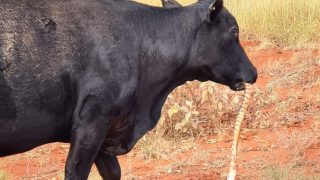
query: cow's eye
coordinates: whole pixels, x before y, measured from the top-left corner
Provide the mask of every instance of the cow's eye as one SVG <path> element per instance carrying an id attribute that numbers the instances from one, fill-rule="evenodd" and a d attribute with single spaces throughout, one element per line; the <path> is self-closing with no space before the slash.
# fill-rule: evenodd
<path id="1" fill-rule="evenodd" d="M 234 27 L 230 29 L 230 32 L 237 37 L 239 33 L 239 31 L 237 27 Z"/>

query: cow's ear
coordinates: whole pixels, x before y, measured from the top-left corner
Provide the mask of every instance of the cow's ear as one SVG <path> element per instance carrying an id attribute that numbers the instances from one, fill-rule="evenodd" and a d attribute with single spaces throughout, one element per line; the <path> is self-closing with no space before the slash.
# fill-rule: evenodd
<path id="1" fill-rule="evenodd" d="M 212 0 L 214 1 L 210 4 L 209 9 L 209 10 L 213 12 L 219 10 L 221 10 L 223 6 L 223 0 Z"/>
<path id="2" fill-rule="evenodd" d="M 180 3 L 175 0 L 161 0 L 162 6 L 162 7 L 167 8 L 172 8 L 183 7 Z"/>
<path id="3" fill-rule="evenodd" d="M 212 22 L 214 21 L 217 15 L 223 8 L 223 0 L 213 0 L 213 2 L 209 5 L 206 18 L 207 18 L 207 21 Z"/>

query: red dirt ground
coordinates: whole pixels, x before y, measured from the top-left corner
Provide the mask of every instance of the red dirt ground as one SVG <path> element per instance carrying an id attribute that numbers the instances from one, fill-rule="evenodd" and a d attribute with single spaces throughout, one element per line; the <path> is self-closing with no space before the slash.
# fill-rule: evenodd
<path id="1" fill-rule="evenodd" d="M 285 112 L 290 112 L 290 114 L 302 118 L 302 121 L 285 124 L 277 127 L 258 128 L 251 129 L 246 127 L 241 133 L 241 138 L 238 162 L 238 179 L 268 179 L 266 173 L 269 166 L 275 164 L 285 168 L 293 164 L 294 168 L 293 171 L 301 171 L 305 177 L 309 176 L 320 177 L 320 135 L 316 137 L 308 132 L 320 132 L 320 120 L 307 113 L 302 109 L 290 104 Z M 166 159 L 145 159 L 138 155 L 139 149 L 135 148 L 132 152 L 119 158 L 122 167 L 123 179 L 163 179 L 167 180 L 188 179 L 225 179 L 229 166 L 232 131 L 219 135 L 215 135 L 196 140 L 193 145 L 186 149 L 180 150 L 179 149 Z M 8 157 L 0 158 L 0 168 L 8 180 L 15 179 L 63 179 L 63 172 L 65 161 L 68 151 L 68 144 L 55 143 L 53 144 L 45 145 L 26 153 Z M 293 66 L 291 62 L 297 57 L 302 58 L 320 58 L 320 49 L 290 49 L 286 50 L 279 48 L 268 48 L 260 49 L 260 42 L 242 42 L 249 56 L 253 63 L 259 70 L 259 78 L 255 86 L 261 89 L 266 89 L 267 85 L 275 78 L 264 70 L 272 63 L 279 62 L 287 66 Z M 320 111 L 319 96 L 320 98 L 320 85 L 318 81 L 309 88 L 296 85 L 293 90 L 299 94 L 295 103 L 308 104 L 313 107 L 313 111 Z M 284 85 L 277 88 L 276 90 L 280 99 L 285 99 L 289 97 L 291 90 Z M 320 59 L 318 59 L 318 64 L 307 75 L 316 77 L 320 77 Z M 276 111 L 276 104 L 265 106 L 261 111 L 268 112 Z M 89 179 L 101 179 L 93 167 L 92 174 Z M 270 123 L 278 123 L 282 120 L 276 116 L 271 116 Z M 307 93 L 316 98 L 303 96 Z M 299 141 L 299 138 L 307 140 Z M 293 175 L 290 179 L 295 179 Z"/>

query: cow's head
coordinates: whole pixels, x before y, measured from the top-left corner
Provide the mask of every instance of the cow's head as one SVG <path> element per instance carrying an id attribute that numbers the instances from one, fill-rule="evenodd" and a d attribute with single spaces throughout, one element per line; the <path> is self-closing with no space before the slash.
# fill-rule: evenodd
<path id="1" fill-rule="evenodd" d="M 233 90 L 243 90 L 244 86 L 243 82 L 251 83 L 255 83 L 257 76 L 256 68 L 250 62 L 239 41 L 239 28 L 235 18 L 231 15 L 229 11 L 223 7 L 223 0 L 211 0 L 211 2 L 201 1 L 197 6 L 203 7 L 199 9 L 200 25 L 194 42 L 190 54 L 190 62 L 193 69 L 196 69 L 197 79 L 201 81 L 205 81 L 209 80 L 229 86 Z"/>

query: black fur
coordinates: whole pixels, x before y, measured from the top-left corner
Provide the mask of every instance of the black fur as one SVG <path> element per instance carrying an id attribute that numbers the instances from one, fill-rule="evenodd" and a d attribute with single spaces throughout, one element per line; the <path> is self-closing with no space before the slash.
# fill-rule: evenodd
<path id="1" fill-rule="evenodd" d="M 116 156 L 127 153 L 143 135 L 157 124 L 163 104 L 169 94 L 173 89 L 189 80 L 212 81 L 226 85 L 235 90 L 241 90 L 241 82 L 255 83 L 257 76 L 256 69 L 253 67 L 239 43 L 238 36 L 229 30 L 238 27 L 235 19 L 222 5 L 222 1 L 218 0 L 215 10 L 208 10 L 212 0 L 203 1 L 187 7 L 167 9 L 152 7 L 128 1 L 91 0 L 1 0 L 0 9 L 0 157 L 24 152 L 40 145 L 52 142 L 70 142 L 71 146 L 66 165 L 65 179 L 86 179 L 93 163 L 97 164 L 98 169 L 103 178 L 120 179 L 120 168 Z"/>

